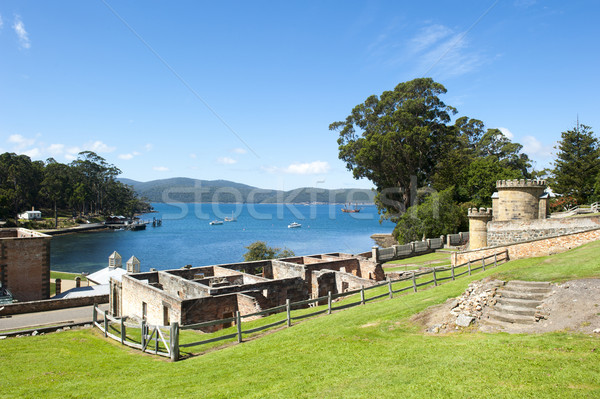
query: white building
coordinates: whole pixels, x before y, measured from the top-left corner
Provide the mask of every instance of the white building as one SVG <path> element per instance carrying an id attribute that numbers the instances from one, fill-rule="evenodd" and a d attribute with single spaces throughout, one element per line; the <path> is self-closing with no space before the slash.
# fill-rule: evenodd
<path id="1" fill-rule="evenodd" d="M 21 219 L 28 220 L 38 220 L 42 219 L 42 216 L 41 211 L 37 211 L 33 209 L 31 211 L 27 211 L 19 215 L 20 220 Z"/>

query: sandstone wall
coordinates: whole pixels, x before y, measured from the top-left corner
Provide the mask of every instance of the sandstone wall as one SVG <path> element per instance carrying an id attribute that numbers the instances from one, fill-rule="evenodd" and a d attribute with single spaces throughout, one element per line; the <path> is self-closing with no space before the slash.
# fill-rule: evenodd
<path id="1" fill-rule="evenodd" d="M 591 217 L 587 218 L 547 219 L 515 221 L 493 221 L 488 223 L 487 228 L 488 233 L 487 238 L 487 246 L 491 247 L 496 246 L 548 237 L 563 235 L 592 229 L 600 227 L 600 217 Z"/>
<path id="2" fill-rule="evenodd" d="M 12 304 L 2 305 L 3 309 L 0 312 L 0 316 L 4 316 L 20 314 L 55 310 L 100 304 L 109 302 L 109 295 L 101 295 L 97 296 L 76 298 L 56 299 L 39 300 L 39 301 L 18 302 Z M 90 312 L 90 321 L 91 319 L 91 310 Z"/>
<path id="3" fill-rule="evenodd" d="M 600 228 L 596 228 L 590 230 L 553 237 L 544 238 L 517 243 L 486 248 L 478 250 L 469 251 L 453 254 L 452 259 L 453 264 L 457 265 L 465 263 L 470 260 L 478 259 L 508 250 L 509 259 L 515 259 L 546 256 L 563 252 L 600 239 Z"/>

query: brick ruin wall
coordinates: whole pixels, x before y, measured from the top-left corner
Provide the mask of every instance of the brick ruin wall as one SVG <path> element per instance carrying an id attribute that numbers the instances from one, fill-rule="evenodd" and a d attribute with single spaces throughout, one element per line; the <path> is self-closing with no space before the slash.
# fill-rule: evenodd
<path id="1" fill-rule="evenodd" d="M 563 252 L 600 239 L 600 228 L 596 228 L 590 230 L 552 237 L 543 238 L 539 239 L 505 245 L 503 245 L 453 254 L 452 259 L 453 264 L 457 265 L 465 263 L 470 260 L 475 260 L 508 250 L 509 259 L 513 260 L 516 259 L 546 256 Z"/>
<path id="2" fill-rule="evenodd" d="M 50 237 L 32 232 L 28 234 L 29 230 L 21 229 L 3 231 L 0 241 L 0 277 L 2 284 L 12 293 L 14 298 L 20 301 L 35 301 L 50 298 Z"/>
<path id="3" fill-rule="evenodd" d="M 492 221 L 487 224 L 487 246 L 490 247 L 538 239 L 548 237 L 552 237 L 584 231 L 600 227 L 600 217 L 591 217 L 587 218 L 551 219 L 546 219 L 515 221 Z"/>

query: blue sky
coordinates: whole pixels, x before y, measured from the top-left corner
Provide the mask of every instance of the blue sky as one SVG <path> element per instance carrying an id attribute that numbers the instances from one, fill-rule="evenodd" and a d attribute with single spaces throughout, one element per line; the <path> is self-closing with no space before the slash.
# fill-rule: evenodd
<path id="1" fill-rule="evenodd" d="M 425 2 L 375 1 L 177 1 L 4 1 L 0 2 L 0 151 L 22 152 L 37 160 L 52 157 L 61 162 L 70 162 L 80 150 L 93 150 L 123 170 L 122 176 L 142 181 L 180 176 L 204 179 L 227 179 L 265 188 L 290 189 L 302 186 L 333 187 L 372 187 L 368 181 L 355 181 L 337 156 L 337 134 L 328 130 L 329 123 L 344 119 L 354 107 L 370 95 L 393 89 L 397 83 L 428 75 L 448 88 L 443 100 L 464 115 L 482 120 L 489 127 L 502 128 L 513 140 L 521 143 L 539 168 L 549 165 L 560 132 L 574 127 L 578 115 L 581 122 L 600 130 L 597 94 L 600 90 L 599 3 L 592 1 L 433 1 Z"/>

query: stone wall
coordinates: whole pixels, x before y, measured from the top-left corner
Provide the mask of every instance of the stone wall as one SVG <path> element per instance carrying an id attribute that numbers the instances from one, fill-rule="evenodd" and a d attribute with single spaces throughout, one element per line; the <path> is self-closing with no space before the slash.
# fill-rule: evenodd
<path id="1" fill-rule="evenodd" d="M 185 325 L 194 324 L 209 321 L 233 317 L 238 309 L 238 297 L 236 293 L 227 295 L 185 300 L 181 302 L 181 315 L 180 324 Z M 222 329 L 222 325 L 215 325 L 201 330 L 205 332 L 210 332 Z"/>
<path id="2" fill-rule="evenodd" d="M 485 248 L 477 250 L 461 252 L 453 254 L 451 259 L 453 264 L 457 265 L 465 263 L 470 260 L 478 259 L 492 255 L 496 253 L 502 253 L 508 250 L 508 255 L 510 260 L 525 258 L 545 256 L 563 252 L 600 239 L 600 228 L 596 228 L 590 230 L 558 236 L 544 238 L 517 243 Z"/>
<path id="3" fill-rule="evenodd" d="M 165 312 L 169 321 L 177 321 L 181 320 L 181 299 L 175 296 L 169 294 L 158 288 L 148 284 L 143 283 L 142 281 L 127 275 L 123 275 L 121 283 L 122 287 L 121 297 L 122 299 L 122 314 L 131 317 L 142 319 L 143 315 L 143 303 L 146 303 L 146 319 L 149 324 L 160 325 L 165 325 Z"/>
<path id="4" fill-rule="evenodd" d="M 547 237 L 551 237 L 589 230 L 600 227 L 600 217 L 590 217 L 588 218 L 548 219 L 513 221 L 493 221 L 488 223 L 487 228 L 487 247 L 496 246 L 519 242 L 527 241 Z"/>
<path id="5" fill-rule="evenodd" d="M 332 292 L 332 294 L 345 292 L 375 285 L 379 282 L 363 278 L 348 273 L 332 270 L 312 271 L 312 279 L 313 283 L 312 290 L 312 298 L 315 298 L 327 296 L 328 292 Z"/>
<path id="6" fill-rule="evenodd" d="M 3 229 L 0 238 L 0 281 L 12 294 L 17 301 L 32 301 L 48 299 L 50 295 L 50 236 L 25 229 L 20 228 L 16 229 Z"/>
<path id="7" fill-rule="evenodd" d="M 4 316 L 28 313 L 47 311 L 70 308 L 93 305 L 94 304 L 109 303 L 109 295 L 99 295 L 97 296 L 75 298 L 55 299 L 40 300 L 38 301 L 18 302 L 12 304 L 2 305 L 3 308 L 0 312 L 0 316 Z M 91 318 L 91 311 L 90 313 L 90 320 Z"/>

